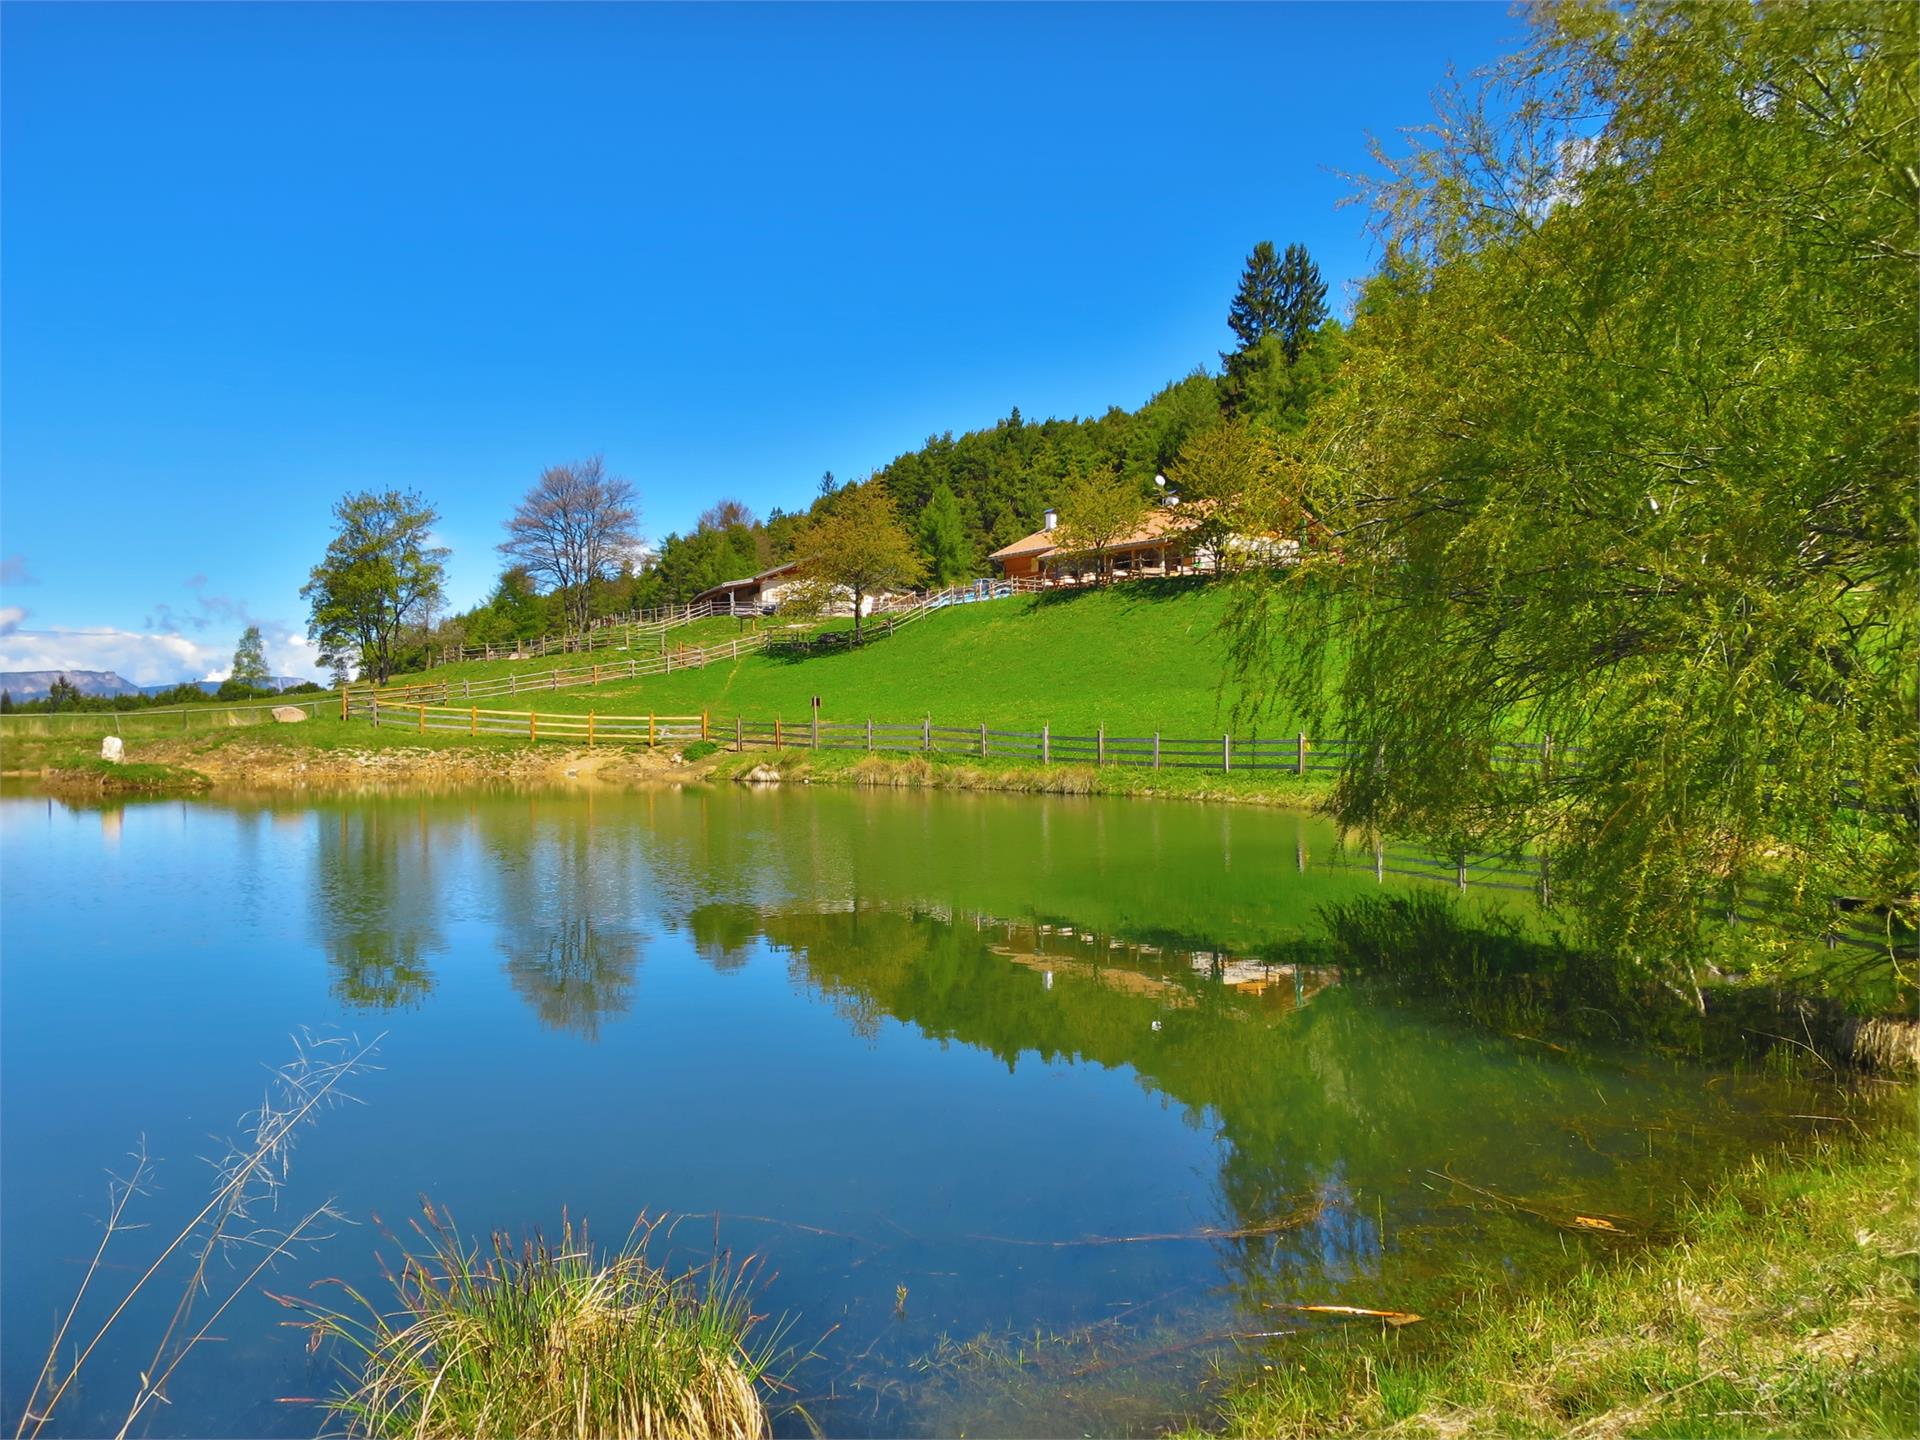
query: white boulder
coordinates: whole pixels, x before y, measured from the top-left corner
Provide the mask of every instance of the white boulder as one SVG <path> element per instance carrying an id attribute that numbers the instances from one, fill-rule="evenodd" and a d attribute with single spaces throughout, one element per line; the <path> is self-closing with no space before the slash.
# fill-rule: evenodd
<path id="1" fill-rule="evenodd" d="M 116 735 L 103 737 L 100 754 L 102 761 L 118 764 L 124 762 L 124 748 L 122 738 Z"/>
<path id="2" fill-rule="evenodd" d="M 308 719 L 307 713 L 301 708 L 294 706 L 278 706 L 271 711 L 274 720 L 278 723 L 301 723 Z"/>

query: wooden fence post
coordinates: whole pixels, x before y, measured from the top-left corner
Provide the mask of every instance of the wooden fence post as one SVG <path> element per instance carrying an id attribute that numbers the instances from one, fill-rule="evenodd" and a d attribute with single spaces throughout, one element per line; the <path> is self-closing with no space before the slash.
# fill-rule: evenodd
<path id="1" fill-rule="evenodd" d="M 1041 762 L 1044 766 L 1050 763 L 1050 723 L 1043 723 L 1043 728 L 1041 734 Z"/>
<path id="2" fill-rule="evenodd" d="M 701 742 L 710 742 L 709 712 L 704 709 L 701 713 Z"/>
<path id="3" fill-rule="evenodd" d="M 743 736 L 743 720 L 737 715 L 736 720 L 734 749 L 736 753 L 742 753 L 744 749 Z"/>
<path id="4" fill-rule="evenodd" d="M 873 735 L 873 722 L 871 716 L 866 719 L 866 747 L 867 753 L 871 754 L 874 748 Z"/>
<path id="5" fill-rule="evenodd" d="M 537 742 L 537 724 L 538 712 L 529 710 L 529 733 L 530 741 Z"/>
<path id="6" fill-rule="evenodd" d="M 1297 733 L 1296 772 L 1297 777 L 1304 778 L 1306 771 L 1307 739 L 1304 732 Z"/>
<path id="7" fill-rule="evenodd" d="M 649 712 L 648 719 L 648 745 L 650 749 L 656 745 L 656 727 L 655 716 L 653 712 Z"/>
<path id="8" fill-rule="evenodd" d="M 986 758 L 988 751 L 988 743 L 987 726 L 983 721 L 980 726 L 980 755 L 982 759 Z"/>
<path id="9" fill-rule="evenodd" d="M 349 688 L 343 684 L 341 691 L 341 720 L 346 721 L 349 717 Z M 183 713 L 183 729 L 185 728 Z"/>
<path id="10" fill-rule="evenodd" d="M 1374 864 L 1376 881 L 1384 882 L 1384 846 L 1382 837 L 1376 836 L 1374 843 Z"/>
<path id="11" fill-rule="evenodd" d="M 930 714 L 923 716 L 923 753 L 930 753 L 932 748 L 931 743 L 931 731 Z"/>
<path id="12" fill-rule="evenodd" d="M 1098 722 L 1096 729 L 1096 768 L 1104 764 L 1104 722 Z"/>
<path id="13" fill-rule="evenodd" d="M 1156 730 L 1153 737 L 1153 769 L 1157 771 L 1161 768 L 1161 757 L 1160 732 Z"/>
<path id="14" fill-rule="evenodd" d="M 477 708 L 470 707 L 470 737 L 477 737 Z"/>
<path id="15" fill-rule="evenodd" d="M 588 734 L 587 736 L 589 748 L 593 748 L 595 741 L 595 713 L 590 707 L 588 718 Z"/>
<path id="16" fill-rule="evenodd" d="M 782 725 L 782 720 L 777 714 L 774 721 L 774 741 L 776 750 L 781 749 L 783 744 Z"/>
<path id="17" fill-rule="evenodd" d="M 424 704 L 417 707 L 418 714 L 417 733 L 421 734 L 425 733 L 425 708 Z"/>
<path id="18" fill-rule="evenodd" d="M 1231 740 L 1230 735 L 1223 735 L 1223 773 L 1229 772 L 1231 767 Z"/>

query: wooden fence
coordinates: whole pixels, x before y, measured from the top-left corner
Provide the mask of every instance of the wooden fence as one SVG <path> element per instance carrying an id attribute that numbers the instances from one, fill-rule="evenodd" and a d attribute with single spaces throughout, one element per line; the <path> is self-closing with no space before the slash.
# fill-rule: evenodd
<path id="1" fill-rule="evenodd" d="M 79 710 L 0 715 L 0 736 L 117 735 L 156 738 L 216 729 L 273 723 L 273 709 L 294 707 L 310 718 L 341 714 L 341 696 L 337 692 L 283 697 L 269 700 L 195 706 L 145 707 L 127 710 Z"/>
<path id="2" fill-rule="evenodd" d="M 799 720 L 714 716 L 652 717 L 622 713 L 482 709 L 469 702 L 508 693 L 506 680 L 347 693 L 339 697 L 340 715 L 430 731 L 523 735 L 535 739 L 582 739 L 662 744 L 703 738 L 737 751 L 774 749 L 944 755 L 1053 764 L 1084 764 L 1159 770 L 1289 772 L 1299 776 L 1340 770 L 1359 749 L 1358 742 L 1297 734 L 1275 738 L 1224 733 L 1216 737 L 1110 734 L 1101 726 L 1091 735 L 976 725 L 935 724 L 930 717 L 917 722 L 827 721 L 815 715 Z M 1498 769 L 1537 768 L 1554 760 L 1552 740 L 1496 743 L 1486 760 Z M 595 678 L 627 678 L 629 662 L 548 673 L 536 686 L 520 680 L 518 693 L 595 683 Z"/>
<path id="3" fill-rule="evenodd" d="M 629 652 L 663 638 L 670 631 L 703 619 L 760 616 L 765 612 L 758 606 L 741 606 L 730 599 L 724 602 L 706 601 L 597 619 L 585 633 L 569 632 L 496 645 L 433 648 L 428 659 L 430 667 L 468 660 L 527 659 L 602 651 Z M 876 597 L 869 614 L 891 618 L 891 631 L 940 608 L 1056 589 L 1058 584 L 1023 578 L 988 578 L 960 583 L 935 592 L 918 592 Z M 837 648 L 851 642 L 832 639 L 816 648 Z M 795 648 L 795 642 L 781 641 L 783 647 Z"/>
<path id="4" fill-rule="evenodd" d="M 655 654 L 636 655 L 528 674 L 513 673 L 488 679 L 443 681 L 349 692 L 356 701 L 372 695 L 387 704 L 466 702 L 637 679 L 701 667 L 719 660 L 734 660 L 763 648 L 769 639 L 765 633 L 752 633 L 704 646 L 677 645 Z"/>
<path id="5" fill-rule="evenodd" d="M 469 660 L 530 659 L 607 650 L 624 652 L 663 638 L 667 632 L 706 618 L 757 615 L 759 610 L 708 601 L 602 618 L 592 622 L 586 632 L 565 632 L 500 644 L 461 647 L 437 646 L 429 652 L 429 667 Z"/>
<path id="6" fill-rule="evenodd" d="M 384 695 L 369 693 L 344 698 L 343 705 L 348 715 L 379 727 L 421 734 L 455 734 L 473 738 L 490 737 L 583 744 L 590 747 L 602 744 L 681 746 L 708 738 L 709 726 L 705 715 L 612 714 L 485 709 L 474 706 L 397 702 Z"/>

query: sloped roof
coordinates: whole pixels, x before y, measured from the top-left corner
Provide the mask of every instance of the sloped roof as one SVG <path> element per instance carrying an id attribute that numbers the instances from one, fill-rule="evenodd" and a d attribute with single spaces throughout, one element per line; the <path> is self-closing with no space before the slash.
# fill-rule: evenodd
<path id="1" fill-rule="evenodd" d="M 1105 550 L 1123 549 L 1156 542 L 1193 527 L 1201 518 L 1197 506 L 1180 507 L 1169 505 L 1159 505 L 1150 509 L 1137 529 L 1101 548 Z M 991 553 L 990 559 L 1000 560 L 1032 554 L 1041 555 L 1051 553 L 1061 548 L 1055 532 L 1042 529 Z"/>
<path id="2" fill-rule="evenodd" d="M 750 577 L 725 581 L 700 592 L 692 598 L 695 601 L 756 585 L 773 578 L 797 571 L 802 562 L 798 560 L 792 560 L 770 568 Z"/>

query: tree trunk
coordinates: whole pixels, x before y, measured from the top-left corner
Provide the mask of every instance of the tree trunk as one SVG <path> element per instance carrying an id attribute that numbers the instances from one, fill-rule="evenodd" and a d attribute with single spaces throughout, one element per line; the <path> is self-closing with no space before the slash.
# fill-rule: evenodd
<path id="1" fill-rule="evenodd" d="M 853 591 L 853 602 L 855 626 L 854 630 L 857 646 L 860 642 L 862 626 L 863 591 L 856 587 Z"/>

